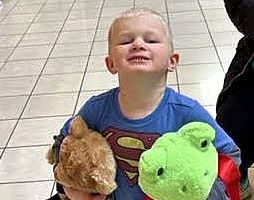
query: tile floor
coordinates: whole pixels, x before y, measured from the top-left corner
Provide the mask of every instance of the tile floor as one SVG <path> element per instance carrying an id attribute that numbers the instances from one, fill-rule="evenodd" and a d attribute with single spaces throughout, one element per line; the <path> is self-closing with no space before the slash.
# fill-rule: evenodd
<path id="1" fill-rule="evenodd" d="M 3 0 L 3 6 L 0 12 L 0 189 L 1 199 L 8 200 L 44 200 L 54 194 L 54 184 L 51 167 L 46 163 L 45 154 L 52 140 L 52 135 L 57 133 L 66 118 L 74 114 L 88 97 L 101 92 L 117 85 L 117 78 L 107 72 L 103 61 L 107 48 L 106 36 L 109 25 L 116 14 L 130 7 L 146 6 L 156 10 L 165 16 L 171 23 L 175 48 L 181 55 L 181 60 L 176 73 L 170 74 L 168 84 L 180 92 L 196 98 L 215 116 L 215 104 L 218 93 L 222 86 L 224 74 L 234 54 L 236 44 L 241 36 L 230 22 L 224 8 L 223 0 L 68 0 Z"/>

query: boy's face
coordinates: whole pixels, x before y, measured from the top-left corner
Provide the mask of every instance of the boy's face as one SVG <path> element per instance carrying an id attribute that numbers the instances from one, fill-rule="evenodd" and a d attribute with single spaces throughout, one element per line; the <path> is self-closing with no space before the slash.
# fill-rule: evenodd
<path id="1" fill-rule="evenodd" d="M 155 16 L 151 15 L 142 15 L 134 17 L 123 18 L 119 20 L 113 25 L 111 35 L 111 40 L 109 50 L 109 55 L 106 59 L 106 63 L 108 68 L 111 73 L 118 73 L 120 77 L 123 75 L 133 75 L 142 73 L 163 74 L 172 67 L 172 60 L 170 56 L 169 41 L 166 32 L 165 28 L 159 18 Z"/>

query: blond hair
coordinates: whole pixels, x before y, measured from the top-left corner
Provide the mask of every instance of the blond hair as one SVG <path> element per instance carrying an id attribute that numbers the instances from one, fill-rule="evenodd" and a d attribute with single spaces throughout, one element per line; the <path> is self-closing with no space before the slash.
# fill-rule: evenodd
<path id="1" fill-rule="evenodd" d="M 168 38 L 170 50 L 173 51 L 173 44 L 171 30 L 164 17 L 157 12 L 153 10 L 146 8 L 132 8 L 123 12 L 115 18 L 110 27 L 108 34 L 108 52 L 109 52 L 111 44 L 112 36 L 111 38 L 113 26 L 119 21 L 119 20 L 128 18 L 133 17 L 144 15 L 152 15 L 158 18 L 161 22 L 165 30 L 166 36 Z"/>

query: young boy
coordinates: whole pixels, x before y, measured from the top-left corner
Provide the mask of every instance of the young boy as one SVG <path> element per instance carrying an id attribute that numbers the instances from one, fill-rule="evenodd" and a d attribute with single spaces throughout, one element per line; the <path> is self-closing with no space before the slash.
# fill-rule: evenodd
<path id="1" fill-rule="evenodd" d="M 188 122 L 197 121 L 201 121 L 206 122 L 213 126 L 216 131 L 216 138 L 214 143 L 218 151 L 231 157 L 238 165 L 240 161 L 238 148 L 232 140 L 218 125 L 215 121 L 208 113 L 198 102 L 176 92 L 166 86 L 167 73 L 173 71 L 178 63 L 179 55 L 173 52 L 172 39 L 167 24 L 160 15 L 153 11 L 146 9 L 130 9 L 125 12 L 115 19 L 110 28 L 108 38 L 108 55 L 106 58 L 106 64 L 109 71 L 113 74 L 117 74 L 119 79 L 119 87 L 111 90 L 103 94 L 93 97 L 87 101 L 78 113 L 84 118 L 91 128 L 100 132 L 106 137 L 114 152 L 118 168 L 116 181 L 118 185 L 117 189 L 113 193 L 110 198 L 118 200 L 140 200 L 144 199 L 144 194 L 139 187 L 137 183 L 138 173 L 138 163 L 140 155 L 144 150 L 149 149 L 158 137 L 167 132 L 175 131 Z M 228 199 L 223 182 L 218 178 L 213 186 L 209 199 L 215 200 Z M 79 192 L 69 188 L 64 188 L 68 196 Z M 71 124 L 69 119 L 62 130 L 63 135 Z M 84 192 L 79 193 L 79 197 L 72 200 L 86 199 Z M 91 199 L 102 199 L 105 197 L 101 196 L 91 196 Z"/>

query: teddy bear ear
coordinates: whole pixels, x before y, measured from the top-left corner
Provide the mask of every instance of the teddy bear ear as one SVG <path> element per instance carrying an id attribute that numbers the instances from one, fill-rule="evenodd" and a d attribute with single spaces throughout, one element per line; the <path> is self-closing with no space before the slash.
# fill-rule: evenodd
<path id="1" fill-rule="evenodd" d="M 71 124 L 70 131 L 69 129 L 69 134 L 72 135 L 77 138 L 83 138 L 85 134 L 89 131 L 88 127 L 86 123 L 82 118 L 81 116 L 76 116 L 73 120 Z"/>
<path id="2" fill-rule="evenodd" d="M 183 135 L 187 139 L 191 141 L 195 144 L 197 143 L 201 148 L 206 146 L 210 144 L 215 138 L 215 132 L 214 128 L 207 123 L 201 122 L 192 122 L 183 126 L 179 131 L 179 133 Z"/>

